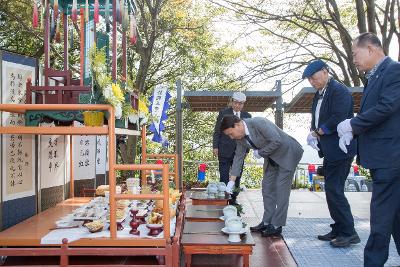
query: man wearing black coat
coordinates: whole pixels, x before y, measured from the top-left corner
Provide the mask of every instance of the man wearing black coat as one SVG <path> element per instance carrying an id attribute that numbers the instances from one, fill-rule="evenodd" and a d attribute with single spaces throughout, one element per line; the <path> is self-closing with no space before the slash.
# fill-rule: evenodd
<path id="1" fill-rule="evenodd" d="M 310 83 L 317 91 L 314 97 L 312 107 L 312 120 L 309 134 L 307 138 L 307 143 L 316 150 L 318 150 L 319 156 L 324 158 L 323 163 L 326 199 L 331 217 L 335 222 L 331 224 L 332 230 L 324 235 L 319 235 L 318 239 L 325 241 L 330 241 L 330 244 L 335 247 L 346 247 L 360 242 L 359 237 L 354 228 L 354 220 L 351 211 L 350 206 L 344 193 L 344 185 L 350 170 L 351 165 L 356 151 L 356 142 L 352 140 L 347 147 L 349 153 L 344 153 L 338 146 L 339 137 L 336 129 L 338 124 L 343 120 L 353 117 L 353 99 L 347 87 L 329 76 L 328 67 L 322 60 L 315 60 L 308 65 L 304 71 L 303 78 L 307 78 Z"/>
<path id="2" fill-rule="evenodd" d="M 374 33 L 363 33 L 354 40 L 352 45 L 353 61 L 360 72 L 365 72 L 367 80 L 360 105 L 360 111 L 354 118 L 345 120 L 338 125 L 337 130 L 340 136 L 339 145 L 344 152 L 348 152 L 345 145 L 351 142 L 353 138 L 357 140 L 358 146 L 358 159 L 363 167 L 370 170 L 373 182 L 372 189 L 372 196 L 370 206 L 370 234 L 364 252 L 364 267 L 383 267 L 388 258 L 390 240 L 392 235 L 395 242 L 398 254 L 400 255 L 400 63 L 386 56 L 380 40 Z"/>
<path id="3" fill-rule="evenodd" d="M 235 115 L 241 119 L 246 118 L 251 118 L 251 114 L 243 110 L 244 104 L 246 100 L 246 95 L 240 92 L 235 92 L 232 97 L 231 107 L 224 109 L 219 112 L 215 126 L 213 137 L 213 151 L 214 155 L 218 157 L 220 177 L 220 181 L 228 184 L 230 175 L 229 175 L 231 166 L 232 166 L 236 148 L 236 142 L 220 131 L 220 125 L 223 117 L 227 115 Z M 238 192 L 234 192 L 232 195 L 231 204 L 235 204 Z M 235 181 L 235 187 L 239 188 L 240 184 L 240 180 L 241 172 L 239 176 Z M 243 171 L 243 162 L 241 168 Z"/>

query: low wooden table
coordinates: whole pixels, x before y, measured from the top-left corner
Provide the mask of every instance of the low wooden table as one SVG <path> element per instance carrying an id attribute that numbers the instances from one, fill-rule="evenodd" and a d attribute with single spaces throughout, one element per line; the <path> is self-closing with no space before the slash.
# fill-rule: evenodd
<path id="1" fill-rule="evenodd" d="M 228 205 L 229 201 L 231 198 L 230 194 L 225 193 L 225 197 L 216 197 L 210 198 L 210 196 L 205 192 L 207 191 L 195 191 L 191 193 L 190 198 L 192 201 L 192 205 L 211 205 L 224 206 Z"/>
<path id="2" fill-rule="evenodd" d="M 184 228 L 181 243 L 183 250 L 186 266 L 191 267 L 191 259 L 193 254 L 234 254 L 243 256 L 243 266 L 248 267 L 249 265 L 249 257 L 252 253 L 253 247 L 255 243 L 249 230 L 246 235 L 241 235 L 242 241 L 237 243 L 232 243 L 228 241 L 228 236 L 220 231 L 225 226 L 223 222 L 186 222 Z"/>
<path id="3" fill-rule="evenodd" d="M 25 220 L 5 230 L 0 232 L 0 249 L 2 246 L 45 247 L 59 247 L 60 245 L 41 245 L 41 239 L 51 231 L 51 229 L 55 227 L 55 221 L 59 220 L 63 217 L 71 213 L 80 206 L 89 202 L 92 198 L 77 197 L 75 198 L 68 199 L 58 204 L 54 207 L 48 209 Z M 126 246 L 152 246 L 165 247 L 166 242 L 165 239 L 144 239 L 118 238 L 114 239 L 110 237 L 100 237 L 98 238 L 84 238 L 68 243 L 71 246 L 88 246 L 92 247 L 119 246 L 117 247 Z"/>
<path id="4" fill-rule="evenodd" d="M 185 217 L 187 222 L 221 222 L 221 221 L 220 217 L 223 216 L 222 206 L 208 205 L 188 205 L 186 208 L 186 215 Z"/>

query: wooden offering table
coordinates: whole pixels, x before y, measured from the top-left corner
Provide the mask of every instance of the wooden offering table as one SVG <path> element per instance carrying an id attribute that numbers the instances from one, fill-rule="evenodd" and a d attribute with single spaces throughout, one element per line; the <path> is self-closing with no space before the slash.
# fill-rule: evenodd
<path id="1" fill-rule="evenodd" d="M 50 208 L 34 216 L 1 232 L 0 233 L 0 246 L 24 246 L 41 247 L 41 239 L 55 227 L 55 221 L 59 220 L 63 217 L 73 212 L 73 210 L 89 202 L 91 198 L 72 198 L 65 201 L 52 208 Z M 81 240 L 74 243 L 74 245 L 81 242 Z"/>
<path id="2" fill-rule="evenodd" d="M 205 192 L 207 191 L 194 191 L 190 194 L 190 198 L 192 201 L 192 205 L 209 205 L 224 206 L 228 205 L 229 201 L 231 198 L 230 194 L 225 193 L 225 197 L 218 197 L 220 196 L 215 197 L 211 197 Z"/>
<path id="3" fill-rule="evenodd" d="M 253 247 L 255 243 L 249 230 L 246 234 L 241 236 L 241 242 L 234 243 L 228 242 L 228 236 L 220 231 L 225 226 L 223 222 L 186 222 L 184 228 L 181 242 L 185 259 L 186 266 L 191 267 L 191 259 L 193 254 L 234 254 L 243 256 L 243 266 L 248 267 L 249 265 L 249 257 L 252 253 Z"/>
<path id="4" fill-rule="evenodd" d="M 188 205 L 186 208 L 186 215 L 185 217 L 187 222 L 221 222 L 220 216 L 221 218 L 223 215 L 222 206 L 208 205 Z"/>

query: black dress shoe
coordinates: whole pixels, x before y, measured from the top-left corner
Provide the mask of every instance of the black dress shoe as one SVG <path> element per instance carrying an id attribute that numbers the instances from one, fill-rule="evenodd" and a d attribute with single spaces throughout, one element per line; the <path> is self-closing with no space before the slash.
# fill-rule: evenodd
<path id="1" fill-rule="evenodd" d="M 350 236 L 339 236 L 334 239 L 331 242 L 330 240 L 330 245 L 334 247 L 347 247 L 351 245 L 352 244 L 356 244 L 361 242 L 361 241 L 357 233 L 354 234 Z"/>
<path id="2" fill-rule="evenodd" d="M 250 226 L 250 231 L 253 232 L 261 232 L 266 229 L 267 229 L 269 225 L 265 225 L 264 222 L 261 222 L 261 223 L 255 226 L 251 227 Z"/>
<path id="3" fill-rule="evenodd" d="M 275 236 L 281 235 L 282 231 L 282 226 L 275 228 L 275 227 L 271 225 L 271 227 L 269 227 L 263 231 L 262 231 L 261 235 L 264 237 Z"/>
<path id="4" fill-rule="evenodd" d="M 336 234 L 331 231 L 331 232 L 328 233 L 324 235 L 319 235 L 316 237 L 320 240 L 325 241 L 330 241 L 336 238 L 337 236 Z"/>

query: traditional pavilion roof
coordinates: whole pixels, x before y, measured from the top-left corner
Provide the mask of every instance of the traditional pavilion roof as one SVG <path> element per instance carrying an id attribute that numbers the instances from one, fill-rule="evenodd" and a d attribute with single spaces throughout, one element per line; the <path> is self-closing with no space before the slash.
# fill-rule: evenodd
<path id="1" fill-rule="evenodd" d="M 184 91 L 184 97 L 189 105 L 190 109 L 194 111 L 202 112 L 208 111 L 213 112 L 218 111 L 228 106 L 234 91 Z M 281 93 L 277 91 L 242 91 L 246 96 L 246 101 L 244 106 L 244 110 L 250 112 L 262 112 L 273 105 L 277 98 L 281 96 Z"/>
<path id="2" fill-rule="evenodd" d="M 313 99 L 314 95 L 316 91 L 313 87 L 304 87 L 292 100 L 290 103 L 285 103 L 285 113 L 310 113 Z M 354 103 L 354 112 L 358 112 L 359 110 L 362 95 L 363 89 L 362 87 L 350 87 L 349 89 L 353 97 Z"/>

